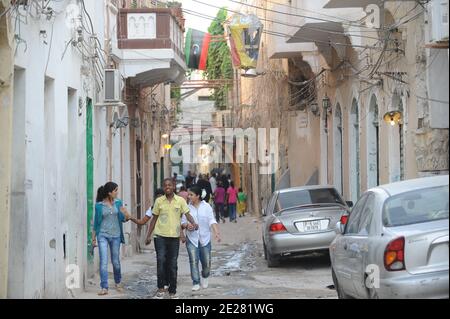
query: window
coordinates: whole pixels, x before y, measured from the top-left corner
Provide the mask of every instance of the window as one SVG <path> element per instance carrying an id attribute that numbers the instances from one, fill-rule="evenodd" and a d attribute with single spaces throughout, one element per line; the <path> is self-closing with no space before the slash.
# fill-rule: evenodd
<path id="1" fill-rule="evenodd" d="M 348 222 L 345 230 L 345 234 L 356 234 L 358 231 L 359 221 L 361 217 L 361 214 L 363 210 L 367 197 L 367 195 L 365 195 L 356 203 L 355 207 L 352 210 L 350 214 Z"/>
<path id="2" fill-rule="evenodd" d="M 128 14 L 127 19 L 128 17 L 128 39 L 156 39 L 156 16 L 153 12 L 148 14 Z"/>
<path id="3" fill-rule="evenodd" d="M 274 209 L 275 203 L 277 196 L 277 195 L 278 194 L 274 193 L 271 198 L 267 207 L 267 214 L 270 215 L 274 213 Z"/>
<path id="4" fill-rule="evenodd" d="M 338 193 L 334 188 L 327 188 L 323 189 L 319 189 L 303 190 L 292 191 L 280 194 L 279 199 L 281 209 L 305 205 L 324 204 L 336 204 L 345 205 L 345 204 Z"/>
<path id="5" fill-rule="evenodd" d="M 364 236 L 368 236 L 370 232 L 370 227 L 374 211 L 375 201 L 376 197 L 374 193 L 370 193 L 367 199 L 359 220 L 359 224 L 357 232 L 358 235 Z"/>
<path id="6" fill-rule="evenodd" d="M 383 209 L 383 222 L 384 226 L 389 227 L 428 222 L 441 219 L 449 219 L 449 185 L 439 187 L 427 188 L 408 192 L 394 196 L 387 200 Z"/>

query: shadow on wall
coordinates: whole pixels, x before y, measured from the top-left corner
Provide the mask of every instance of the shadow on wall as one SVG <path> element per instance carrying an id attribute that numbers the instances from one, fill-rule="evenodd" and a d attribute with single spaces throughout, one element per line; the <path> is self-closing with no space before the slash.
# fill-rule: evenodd
<path id="1" fill-rule="evenodd" d="M 306 184 L 306 186 L 311 185 L 319 185 L 319 172 L 317 169 L 310 178 Z"/>
<path id="2" fill-rule="evenodd" d="M 280 180 L 276 186 L 275 190 L 277 190 L 286 189 L 291 187 L 290 174 L 290 169 L 287 169 L 282 175 L 280 179 Z"/>

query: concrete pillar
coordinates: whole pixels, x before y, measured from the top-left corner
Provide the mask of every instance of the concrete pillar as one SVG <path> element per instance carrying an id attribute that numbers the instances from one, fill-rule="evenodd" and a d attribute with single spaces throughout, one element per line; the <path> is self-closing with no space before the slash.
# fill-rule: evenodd
<path id="1" fill-rule="evenodd" d="M 0 60 L 2 61 L 0 69 L 0 148 L 2 151 L 0 153 L 0 219 L 2 222 L 0 224 L 0 298 L 6 298 L 7 292 L 8 259 L 9 243 L 10 203 L 11 169 L 12 114 L 13 74 L 14 67 L 11 43 L 11 35 L 9 26 L 5 14 L 0 20 Z M 9 5 L 9 1 L 3 0 L 0 3 L 0 13 L 3 13 Z"/>

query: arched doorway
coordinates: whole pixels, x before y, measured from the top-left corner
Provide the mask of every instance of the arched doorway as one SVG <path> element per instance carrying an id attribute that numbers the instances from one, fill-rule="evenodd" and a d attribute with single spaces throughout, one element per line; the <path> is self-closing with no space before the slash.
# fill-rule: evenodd
<path id="1" fill-rule="evenodd" d="M 342 156 L 343 145 L 342 122 L 342 113 L 340 104 L 338 103 L 335 108 L 333 126 L 334 148 L 334 185 L 342 195 L 343 193 L 343 174 L 342 163 L 343 163 Z"/>
<path id="2" fill-rule="evenodd" d="M 353 99 L 351 108 L 350 113 L 349 129 L 350 135 L 350 194 L 352 202 L 356 202 L 359 197 L 360 193 L 360 140 L 359 117 L 359 108 L 357 100 Z"/>
<path id="3" fill-rule="evenodd" d="M 380 185 L 379 166 L 379 119 L 378 102 L 376 96 L 372 95 L 370 102 L 369 107 L 367 118 L 367 160 L 368 165 L 367 172 L 367 188 L 371 188 Z"/>

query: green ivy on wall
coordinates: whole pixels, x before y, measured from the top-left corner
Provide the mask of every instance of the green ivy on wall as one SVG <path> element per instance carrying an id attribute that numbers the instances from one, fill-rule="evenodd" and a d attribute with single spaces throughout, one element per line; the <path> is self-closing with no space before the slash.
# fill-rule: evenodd
<path id="1" fill-rule="evenodd" d="M 232 61 L 230 52 L 226 42 L 222 41 L 223 42 L 211 42 L 209 49 L 207 63 L 207 68 L 205 74 L 207 79 L 211 80 L 220 79 L 232 79 L 233 77 Z M 208 31 L 212 36 L 224 35 L 225 31 L 223 25 L 227 17 L 227 12 L 226 8 L 219 9 L 219 11 L 215 19 L 211 24 Z M 220 110 L 223 110 L 227 108 L 227 98 L 229 89 L 229 85 L 225 85 L 219 89 L 215 89 L 214 92 L 213 97 L 215 101 L 215 107 Z"/>
<path id="2" fill-rule="evenodd" d="M 175 103 L 176 109 L 176 113 L 178 114 L 182 111 L 180 110 L 181 96 L 181 88 L 179 87 L 172 87 L 170 93 L 171 91 L 171 100 Z"/>

